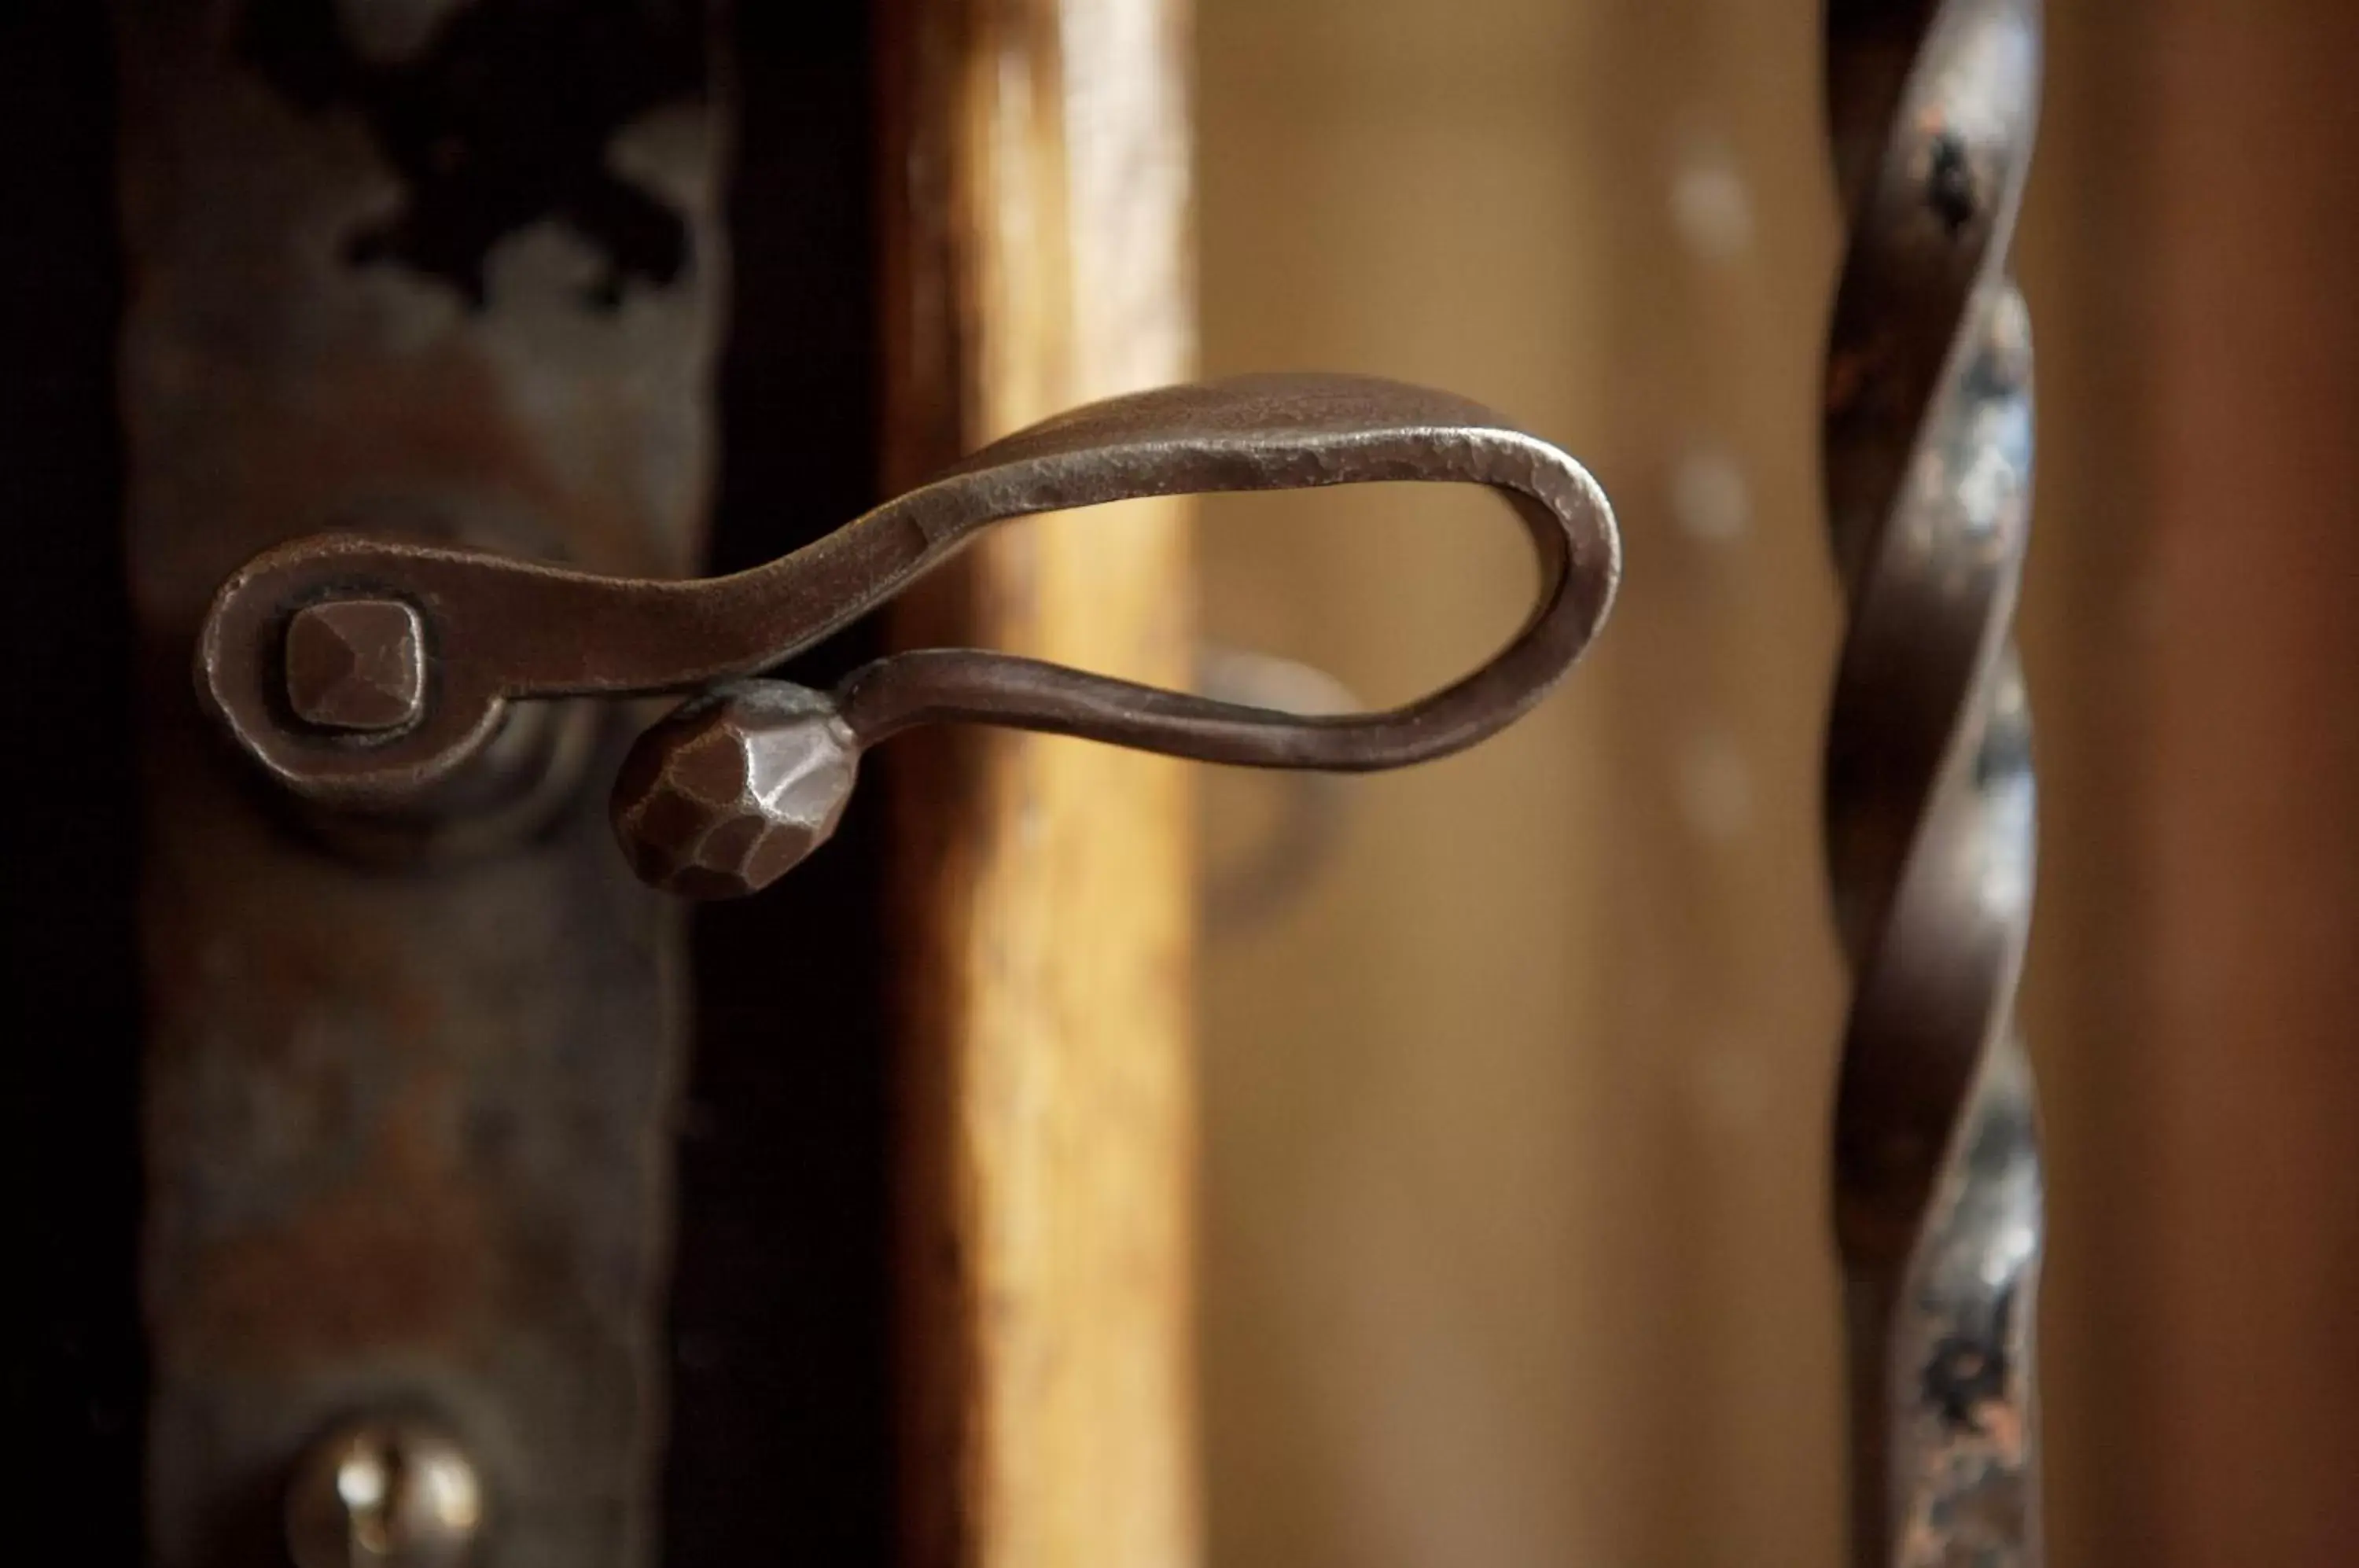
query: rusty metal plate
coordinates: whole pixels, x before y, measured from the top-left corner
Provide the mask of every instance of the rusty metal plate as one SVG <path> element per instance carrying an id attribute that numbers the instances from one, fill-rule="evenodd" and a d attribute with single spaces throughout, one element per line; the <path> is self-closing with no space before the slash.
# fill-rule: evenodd
<path id="1" fill-rule="evenodd" d="M 293 818 L 198 719 L 188 661 L 207 596 L 236 563 L 272 541 L 338 525 L 454 538 L 610 572 L 681 574 L 696 564 L 712 454 L 708 397 L 724 277 L 718 227 L 721 140 L 707 16 L 697 3 L 120 0 L 121 195 L 129 303 L 120 358 L 128 463 L 128 567 L 138 628 L 146 809 L 146 1308 L 153 1356 L 147 1522 L 155 1561 L 190 1567 L 279 1561 L 281 1492 L 309 1443 L 343 1420 L 374 1413 L 433 1420 L 465 1444 L 484 1479 L 486 1562 L 501 1568 L 621 1568 L 648 1557 L 661 1395 L 658 1330 L 669 1207 L 670 1126 L 681 1030 L 679 914 L 632 881 L 599 810 L 614 746 L 602 721 L 528 720 L 516 743 L 523 782 L 442 801 L 439 818 L 355 825 Z"/>

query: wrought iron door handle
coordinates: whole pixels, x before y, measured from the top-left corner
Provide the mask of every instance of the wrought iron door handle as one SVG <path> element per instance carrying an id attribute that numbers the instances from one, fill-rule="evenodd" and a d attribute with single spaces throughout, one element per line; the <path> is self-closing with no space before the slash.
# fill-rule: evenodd
<path id="1" fill-rule="evenodd" d="M 363 808 L 392 806 L 446 779 L 483 747 L 512 700 L 711 690 L 643 736 L 617 784 L 614 819 L 627 852 L 648 880 L 699 897 L 749 892 L 775 878 L 833 830 L 864 747 L 915 724 L 967 722 L 1070 735 L 1209 761 L 1273 768 L 1373 771 L 1445 755 L 1480 741 L 1530 708 L 1588 645 L 1608 611 L 1619 574 L 1619 541 L 1604 495 L 1578 462 L 1479 406 L 1440 392 L 1364 377 L 1280 376 L 1170 387 L 1092 404 L 1014 434 L 788 557 L 733 576 L 690 582 L 603 577 L 495 555 L 342 534 L 322 535 L 263 552 L 223 584 L 199 638 L 200 697 L 240 745 L 285 787 L 310 801 Z M 1386 481 L 1468 482 L 1498 490 L 1526 524 L 1541 568 L 1536 609 L 1499 653 L 1458 681 L 1390 711 L 1310 718 L 1215 701 L 992 651 L 943 648 L 899 653 L 858 669 L 831 694 L 746 678 L 779 663 L 893 597 L 995 521 L 1149 495 L 1301 488 Z"/>

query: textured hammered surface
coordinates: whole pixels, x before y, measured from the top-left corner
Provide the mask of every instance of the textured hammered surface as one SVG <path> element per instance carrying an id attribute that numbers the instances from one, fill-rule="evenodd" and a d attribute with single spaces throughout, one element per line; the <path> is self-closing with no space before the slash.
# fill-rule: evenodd
<path id="1" fill-rule="evenodd" d="M 702 899 L 739 897 L 762 889 L 798 864 L 832 835 L 856 779 L 857 746 L 850 730 L 826 696 L 787 683 L 758 681 L 733 683 L 687 704 L 642 737 L 624 765 L 613 798 L 613 819 L 618 839 L 639 877 L 658 888 Z"/>

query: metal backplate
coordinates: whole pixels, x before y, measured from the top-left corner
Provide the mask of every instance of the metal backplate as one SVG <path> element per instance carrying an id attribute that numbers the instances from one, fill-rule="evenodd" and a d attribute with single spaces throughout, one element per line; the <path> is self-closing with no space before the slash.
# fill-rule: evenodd
<path id="1" fill-rule="evenodd" d="M 526 716 L 515 778 L 431 819 L 366 824 L 296 819 L 200 723 L 188 674 L 192 637 L 214 584 L 257 547 L 330 526 L 429 532 L 606 572 L 678 575 L 696 565 L 712 460 L 708 392 L 724 274 L 716 223 L 721 147 L 706 16 L 695 0 L 533 5 L 524 0 L 120 0 L 117 16 L 127 311 L 120 371 L 128 457 L 128 561 L 139 646 L 146 812 L 146 1308 L 153 1357 L 147 1525 L 156 1561 L 192 1568 L 276 1562 L 286 1478 L 320 1434 L 356 1416 L 431 1420 L 466 1447 L 484 1482 L 485 1563 L 503 1568 L 622 1568 L 647 1558 L 661 1399 L 658 1324 L 667 1254 L 671 1124 L 681 1029 L 679 915 L 636 884 L 608 839 L 602 811 L 616 723 Z"/>

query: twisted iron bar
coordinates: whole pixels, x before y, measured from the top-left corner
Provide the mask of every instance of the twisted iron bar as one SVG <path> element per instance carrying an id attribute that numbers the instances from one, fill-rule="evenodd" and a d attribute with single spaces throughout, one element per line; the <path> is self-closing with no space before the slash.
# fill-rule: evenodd
<path id="1" fill-rule="evenodd" d="M 2039 1562 L 2034 1386 L 2035 1292 L 2045 1222 L 2030 1075 L 2012 1017 L 2032 897 L 2036 823 L 2029 718 L 2010 628 L 2028 528 L 2032 450 L 2031 347 L 2027 310 L 2007 272 L 2008 248 L 2033 142 L 2041 54 L 2040 0 L 1829 0 L 1828 111 L 1849 236 L 1828 348 L 1823 456 L 1832 544 L 1846 592 L 1848 619 L 1831 712 L 1826 764 L 1827 851 L 1835 907 L 1854 979 L 1833 1125 L 1834 1222 L 1845 1275 L 1851 1365 L 1854 1563 L 1864 1568 L 2026 1568 Z"/>

